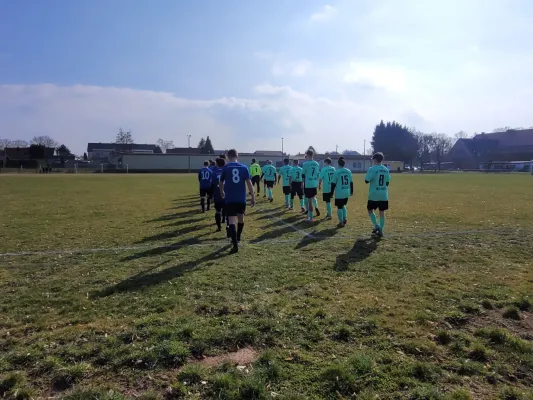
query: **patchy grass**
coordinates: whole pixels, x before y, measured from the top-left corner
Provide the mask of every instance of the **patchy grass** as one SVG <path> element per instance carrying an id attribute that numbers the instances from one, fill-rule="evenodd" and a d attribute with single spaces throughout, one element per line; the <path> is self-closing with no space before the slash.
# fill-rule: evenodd
<path id="1" fill-rule="evenodd" d="M 248 209 L 241 252 L 230 256 L 225 236 L 215 233 L 213 214 L 200 215 L 195 177 L 191 175 L 0 176 L 0 293 L 0 396 L 12 399 L 59 397 L 78 400 L 211 398 L 242 399 L 277 397 L 287 399 L 353 398 L 368 399 L 530 399 L 533 382 L 533 346 L 530 333 L 533 278 L 531 247 L 533 217 L 531 176 L 470 174 L 395 175 L 384 240 L 369 239 L 371 226 L 365 209 L 365 186 L 360 175 L 355 175 L 356 197 L 349 202 L 349 225 L 341 230 L 321 218 L 307 226 L 299 213 L 284 211 L 279 187 L 273 204 L 260 201 L 256 209 Z"/>

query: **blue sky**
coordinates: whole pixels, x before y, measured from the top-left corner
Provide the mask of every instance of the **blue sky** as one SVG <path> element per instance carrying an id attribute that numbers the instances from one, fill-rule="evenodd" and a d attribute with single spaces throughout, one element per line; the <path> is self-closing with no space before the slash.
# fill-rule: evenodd
<path id="1" fill-rule="evenodd" d="M 111 1 L 23 0 L 0 2 L 0 138 L 29 139 L 35 135 L 47 134 L 81 154 L 88 141 L 112 141 L 118 128 L 131 129 L 137 142 L 154 142 L 159 138 L 173 140 L 176 145 L 185 145 L 189 133 L 195 142 L 209 134 L 217 148 L 237 147 L 243 151 L 279 148 L 283 136 L 286 149 L 294 153 L 312 145 L 322 151 L 336 148 L 362 150 L 364 140 L 370 141 L 373 127 L 380 119 L 395 120 L 422 130 L 448 133 L 489 131 L 500 126 L 532 126 L 533 80 L 533 3 L 525 0 L 427 0 L 344 0 L 327 2 L 312 0 L 229 1 L 115 0 Z"/>

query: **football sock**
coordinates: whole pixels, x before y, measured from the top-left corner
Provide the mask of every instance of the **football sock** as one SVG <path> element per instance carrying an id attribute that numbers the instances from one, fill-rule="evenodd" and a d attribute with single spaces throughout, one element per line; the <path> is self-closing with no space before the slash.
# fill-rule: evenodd
<path id="1" fill-rule="evenodd" d="M 221 217 L 220 213 L 216 212 L 218 213 L 215 213 L 215 218 L 216 224 L 219 230 L 220 228 L 221 230 Z"/>
<path id="2" fill-rule="evenodd" d="M 238 247 L 237 236 L 236 228 L 234 224 L 230 224 L 232 225 L 229 225 L 229 230 L 230 236 L 232 240 L 234 247 Z"/>
<path id="3" fill-rule="evenodd" d="M 313 219 L 313 212 L 310 208 L 308 211 L 308 215 L 309 219 Z"/>
<path id="4" fill-rule="evenodd" d="M 332 206 L 330 202 L 329 202 L 327 203 L 326 204 L 327 216 L 330 217 L 332 216 Z"/>
<path id="5" fill-rule="evenodd" d="M 268 198 L 271 199 L 272 199 L 273 196 L 272 189 L 269 188 L 268 191 Z"/>
<path id="6" fill-rule="evenodd" d="M 290 200 L 290 207 L 293 208 L 294 204 L 294 200 L 292 197 Z"/>
<path id="7" fill-rule="evenodd" d="M 237 228 L 237 240 L 240 241 L 242 232 L 243 232 L 244 224 L 245 223 L 238 223 Z"/>
<path id="8" fill-rule="evenodd" d="M 207 210 L 211 209 L 210 208 L 210 200 L 208 197 L 207 202 Z"/>
<path id="9" fill-rule="evenodd" d="M 314 197 L 313 200 L 313 204 L 315 208 L 318 208 L 318 201 L 316 197 Z"/>
<path id="10" fill-rule="evenodd" d="M 379 225 L 382 232 L 383 232 L 385 224 L 385 216 L 384 214 L 382 218 L 380 215 L 380 218 Z"/>
<path id="11" fill-rule="evenodd" d="M 301 208 L 304 208 L 304 199 L 300 199 L 300 204 Z"/>
<path id="12" fill-rule="evenodd" d="M 342 209 L 338 209 L 337 212 L 338 217 L 339 221 L 339 223 L 342 223 L 344 219 L 343 215 L 344 215 L 343 211 Z"/>
<path id="13" fill-rule="evenodd" d="M 373 227 L 379 226 L 378 225 L 377 220 L 374 212 L 372 212 L 368 215 L 370 216 L 371 223 L 372 221 Z"/>
<path id="14" fill-rule="evenodd" d="M 345 205 L 343 209 L 342 208 L 343 214 L 343 219 L 346 220 L 347 218 L 347 209 Z"/>
<path id="15" fill-rule="evenodd" d="M 285 202 L 288 206 L 290 203 L 290 195 L 285 195 Z"/>
<path id="16" fill-rule="evenodd" d="M 205 211 L 205 198 L 202 197 L 201 200 L 201 205 L 202 211 Z"/>

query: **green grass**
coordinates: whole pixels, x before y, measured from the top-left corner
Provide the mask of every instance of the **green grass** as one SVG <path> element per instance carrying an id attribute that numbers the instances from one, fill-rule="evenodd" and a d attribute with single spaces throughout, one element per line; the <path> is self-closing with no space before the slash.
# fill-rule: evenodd
<path id="1" fill-rule="evenodd" d="M 193 175 L 41 175 L 0 176 L 0 253 L 17 253 L 0 257 L 0 396 L 20 399 L 55 396 L 73 399 L 172 398 L 205 398 L 240 399 L 263 398 L 303 399 L 338 398 L 423 399 L 531 398 L 533 379 L 533 346 L 530 333 L 533 275 L 531 245 L 533 237 L 533 179 L 527 175 L 456 174 L 393 175 L 385 239 L 376 242 L 368 237 L 371 227 L 365 208 L 367 190 L 360 175 L 354 175 L 356 196 L 349 203 L 348 227 L 337 230 L 336 221 L 305 224 L 300 214 L 283 210 L 280 187 L 276 187 L 273 205 L 260 200 L 256 208 L 248 210 L 241 251 L 231 256 L 224 235 L 215 233 L 213 214 L 198 214 L 197 184 Z M 259 357 L 243 369 L 229 363 L 197 364 L 202 357 L 227 354 L 246 347 L 254 348 Z"/>

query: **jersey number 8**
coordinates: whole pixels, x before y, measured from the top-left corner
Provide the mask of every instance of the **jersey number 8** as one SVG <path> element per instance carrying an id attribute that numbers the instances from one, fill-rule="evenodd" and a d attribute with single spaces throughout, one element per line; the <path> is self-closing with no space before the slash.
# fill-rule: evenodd
<path id="1" fill-rule="evenodd" d="M 240 182 L 240 178 L 239 171 L 238 169 L 232 169 L 232 180 L 234 183 L 238 183 Z"/>
<path id="2" fill-rule="evenodd" d="M 379 179 L 379 186 L 383 186 L 384 184 L 384 175 L 382 174 L 380 174 Z"/>

